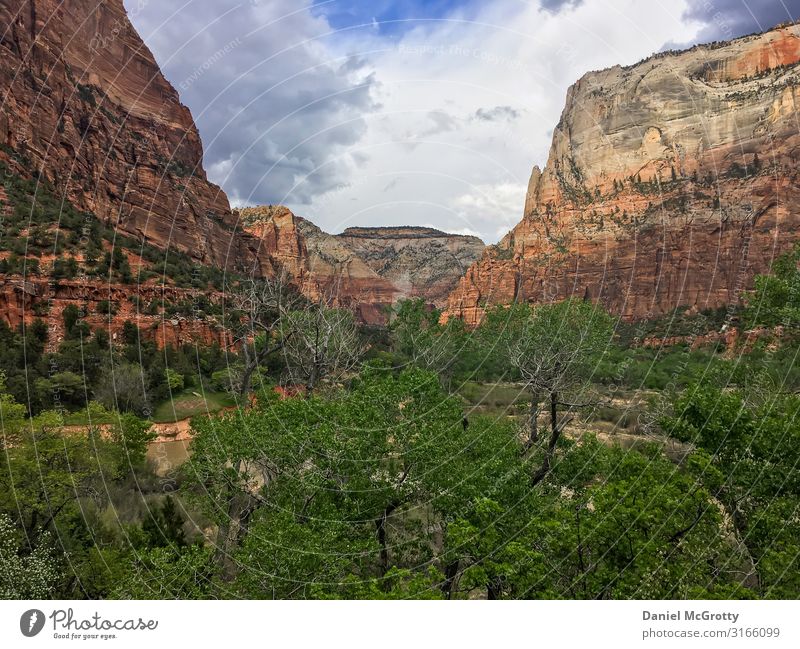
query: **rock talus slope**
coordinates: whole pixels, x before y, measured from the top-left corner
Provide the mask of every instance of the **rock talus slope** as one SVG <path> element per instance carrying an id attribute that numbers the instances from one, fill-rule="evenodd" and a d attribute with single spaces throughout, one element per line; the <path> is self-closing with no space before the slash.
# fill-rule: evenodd
<path id="1" fill-rule="evenodd" d="M 660 54 L 635 65 L 588 73 L 569 89 L 562 117 L 555 129 L 546 167 L 533 170 L 521 223 L 470 268 L 448 300 L 447 313 L 477 324 L 487 305 L 522 301 L 541 302 L 575 296 L 599 301 L 627 319 L 654 317 L 684 305 L 698 310 L 736 303 L 756 273 L 766 272 L 774 258 L 800 238 L 800 187 L 797 170 L 800 148 L 800 26 L 792 25 L 731 41 Z"/>

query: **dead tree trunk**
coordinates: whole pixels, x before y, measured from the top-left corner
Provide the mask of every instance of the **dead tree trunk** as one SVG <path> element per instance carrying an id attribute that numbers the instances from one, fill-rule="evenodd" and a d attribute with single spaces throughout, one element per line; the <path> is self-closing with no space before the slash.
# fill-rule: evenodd
<path id="1" fill-rule="evenodd" d="M 550 471 L 552 461 L 562 428 L 558 424 L 558 393 L 554 391 L 550 393 L 550 415 L 551 431 L 548 446 L 545 452 L 545 456 L 540 467 L 534 474 L 532 478 L 532 486 L 536 486 L 547 476 Z"/>
<path id="2" fill-rule="evenodd" d="M 380 561 L 381 575 L 385 575 L 389 569 L 389 564 L 390 560 L 389 556 L 387 536 L 387 523 L 389 516 L 396 510 L 397 505 L 392 503 L 385 508 L 380 518 L 375 521 L 376 527 L 377 537 L 380 547 Z"/>
<path id="3" fill-rule="evenodd" d="M 540 407 L 540 396 L 537 392 L 532 392 L 529 420 L 529 446 L 534 444 L 539 440 L 538 419 Z"/>

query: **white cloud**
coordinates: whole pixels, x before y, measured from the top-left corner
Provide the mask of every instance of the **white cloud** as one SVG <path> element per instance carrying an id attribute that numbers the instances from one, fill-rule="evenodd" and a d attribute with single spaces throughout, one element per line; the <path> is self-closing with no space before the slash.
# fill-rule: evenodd
<path id="1" fill-rule="evenodd" d="M 494 242 L 521 218 L 530 169 L 546 162 L 552 129 L 559 119 L 568 86 L 589 70 L 638 61 L 669 42 L 690 40 L 700 26 L 687 27 L 683 19 L 686 1 L 587 0 L 553 13 L 532 2 L 485 3 L 478 12 L 456 12 L 447 20 L 421 22 L 402 35 L 382 33 L 371 24 L 330 34 L 325 16 L 311 16 L 307 4 L 279 0 L 257 3 L 223 18 L 218 0 L 190 0 L 177 19 L 161 3 L 149 3 L 143 33 L 176 86 L 223 44 L 240 37 L 241 43 L 188 87 L 183 100 L 193 109 L 209 152 L 206 161 L 212 179 L 222 183 L 234 202 L 284 202 L 328 231 L 337 232 L 351 225 L 421 225 L 429 222 L 446 231 L 476 231 L 486 242 Z"/>
<path id="2" fill-rule="evenodd" d="M 495 185 L 481 185 L 455 199 L 454 203 L 459 214 L 465 222 L 474 223 L 476 228 L 481 227 L 481 238 L 493 242 L 505 235 L 521 218 L 520 199 L 524 202 L 524 198 L 527 186 L 522 184 L 509 182 L 502 182 Z M 493 236 L 487 237 L 485 232 L 490 232 Z"/>
<path id="3" fill-rule="evenodd" d="M 375 92 L 382 109 L 366 117 L 367 131 L 353 148 L 368 154 L 369 160 L 351 186 L 313 201 L 306 213 L 323 227 L 336 228 L 355 225 L 435 223 L 437 228 L 454 232 L 469 228 L 488 242 L 495 242 L 521 219 L 531 166 L 545 164 L 553 127 L 558 121 L 568 86 L 589 70 L 634 62 L 660 49 L 664 42 L 687 34 L 682 18 L 684 2 L 646 3 L 621 0 L 589 1 L 556 14 L 541 11 L 535 4 L 491 3 L 472 21 L 425 22 L 391 44 L 361 33 L 351 34 L 338 46 L 364 57 L 380 83 Z"/>
<path id="4" fill-rule="evenodd" d="M 348 148 L 359 141 L 367 128 L 363 117 L 377 107 L 373 100 L 374 79 L 364 68 L 364 62 L 330 47 L 330 27 L 324 18 L 311 15 L 311 0 L 249 0 L 192 0 L 149 2 L 126 0 L 132 21 L 154 53 L 168 79 L 179 89 L 182 101 L 191 108 L 205 144 L 205 165 L 211 179 L 223 186 L 234 203 L 294 201 L 300 205 L 352 177 L 360 162 L 348 154 Z"/>

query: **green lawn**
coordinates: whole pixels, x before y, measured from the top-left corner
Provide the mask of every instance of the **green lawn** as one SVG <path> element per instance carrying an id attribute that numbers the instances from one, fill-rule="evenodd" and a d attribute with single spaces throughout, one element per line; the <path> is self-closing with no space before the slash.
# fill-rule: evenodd
<path id="1" fill-rule="evenodd" d="M 204 392 L 191 388 L 179 393 L 174 394 L 172 399 L 159 404 L 153 412 L 152 420 L 157 423 L 170 423 L 198 415 L 213 413 L 227 407 L 235 406 L 236 402 L 233 396 L 224 392 Z"/>

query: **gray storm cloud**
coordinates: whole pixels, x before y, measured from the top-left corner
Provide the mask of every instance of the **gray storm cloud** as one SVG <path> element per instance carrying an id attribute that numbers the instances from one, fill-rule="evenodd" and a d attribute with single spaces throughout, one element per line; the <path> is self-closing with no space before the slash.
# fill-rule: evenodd
<path id="1" fill-rule="evenodd" d="M 706 27 L 700 32 L 698 40 L 702 42 L 713 40 L 726 40 L 751 33 L 765 30 L 783 22 L 797 20 L 800 16 L 800 0 L 690 0 L 685 18 L 705 23 Z"/>
<path id="2" fill-rule="evenodd" d="M 363 116 L 377 108 L 371 94 L 376 80 L 364 70 L 364 61 L 356 57 L 336 58 L 325 44 L 331 30 L 325 20 L 310 13 L 307 5 L 288 0 L 237 2 L 230 0 L 195 0 L 184 3 L 142 3 L 126 0 L 133 22 L 153 52 L 169 80 L 179 89 L 183 102 L 191 107 L 205 144 L 205 165 L 214 181 L 221 183 L 234 201 L 254 203 L 280 202 L 307 203 L 314 197 L 348 181 L 359 161 L 345 151 L 360 139 L 366 127 Z"/>

